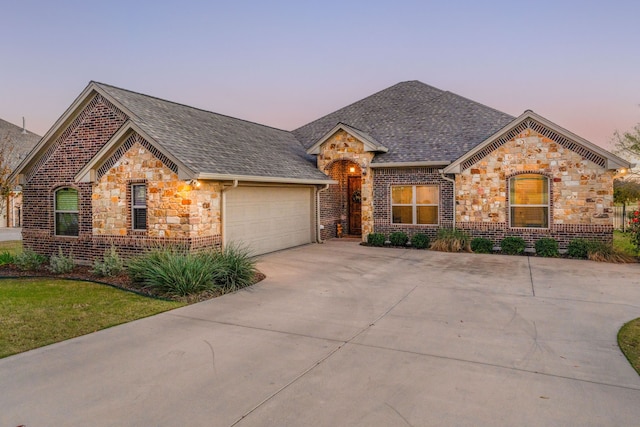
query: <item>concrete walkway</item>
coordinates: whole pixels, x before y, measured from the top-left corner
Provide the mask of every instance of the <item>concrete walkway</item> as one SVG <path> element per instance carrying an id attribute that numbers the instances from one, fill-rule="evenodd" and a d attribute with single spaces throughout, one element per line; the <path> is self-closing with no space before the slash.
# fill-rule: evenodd
<path id="1" fill-rule="evenodd" d="M 640 379 L 616 346 L 616 333 L 624 322 L 640 316 L 640 265 L 616 265 L 572 260 L 447 253 L 362 247 L 353 242 L 332 241 L 263 256 L 259 266 L 269 277 L 251 289 L 0 360 L 0 426 L 8 426 L 280 426 L 531 426 L 638 425 L 640 418 Z"/>

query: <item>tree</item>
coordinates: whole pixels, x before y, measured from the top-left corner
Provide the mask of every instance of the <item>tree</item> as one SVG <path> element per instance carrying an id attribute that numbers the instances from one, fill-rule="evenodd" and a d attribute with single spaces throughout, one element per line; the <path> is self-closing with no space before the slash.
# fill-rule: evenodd
<path id="1" fill-rule="evenodd" d="M 640 122 L 630 131 L 620 133 L 617 129 L 614 133 L 613 140 L 617 153 L 623 156 L 627 156 L 636 157 L 640 156 Z"/>
<path id="2" fill-rule="evenodd" d="M 626 228 L 626 206 L 630 203 L 640 200 L 640 183 L 632 179 L 625 180 L 621 179 L 614 179 L 614 202 L 617 204 L 622 204 L 623 209 L 622 216 L 622 226 L 624 232 Z"/>
<path id="3" fill-rule="evenodd" d="M 0 141 L 0 214 L 5 211 L 8 198 L 12 193 L 13 187 L 12 182 L 9 182 L 8 178 L 12 171 L 11 166 L 15 159 L 13 155 L 14 151 L 14 145 L 12 140 L 7 133 Z"/>

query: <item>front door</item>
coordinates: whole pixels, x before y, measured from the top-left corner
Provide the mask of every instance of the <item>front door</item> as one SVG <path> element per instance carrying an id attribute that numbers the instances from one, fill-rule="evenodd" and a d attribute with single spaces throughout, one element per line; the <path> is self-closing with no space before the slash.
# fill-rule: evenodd
<path id="1" fill-rule="evenodd" d="M 348 194 L 349 218 L 349 228 L 348 233 L 352 235 L 361 235 L 361 177 L 357 176 L 348 176 L 348 189 L 347 196 Z"/>

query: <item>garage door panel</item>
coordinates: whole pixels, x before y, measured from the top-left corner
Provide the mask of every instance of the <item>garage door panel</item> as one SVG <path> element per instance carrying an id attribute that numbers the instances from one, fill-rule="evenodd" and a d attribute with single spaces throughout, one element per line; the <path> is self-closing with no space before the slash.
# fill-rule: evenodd
<path id="1" fill-rule="evenodd" d="M 308 187 L 238 187 L 226 193 L 226 205 L 224 222 L 225 226 L 225 242 L 234 242 L 247 246 L 256 255 L 312 242 L 313 215 L 312 196 L 312 188 Z"/>

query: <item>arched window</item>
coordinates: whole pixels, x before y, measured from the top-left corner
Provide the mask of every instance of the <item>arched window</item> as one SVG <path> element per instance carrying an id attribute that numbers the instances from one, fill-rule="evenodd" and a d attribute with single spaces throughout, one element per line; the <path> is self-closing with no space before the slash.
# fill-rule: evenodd
<path id="1" fill-rule="evenodd" d="M 78 191 L 72 188 L 61 188 L 56 191 L 54 196 L 55 228 L 55 235 L 60 236 L 78 236 L 79 230 Z"/>
<path id="2" fill-rule="evenodd" d="M 510 227 L 546 228 L 549 228 L 549 179 L 543 175 L 537 174 L 523 174 L 512 177 L 509 182 L 510 192 Z"/>

